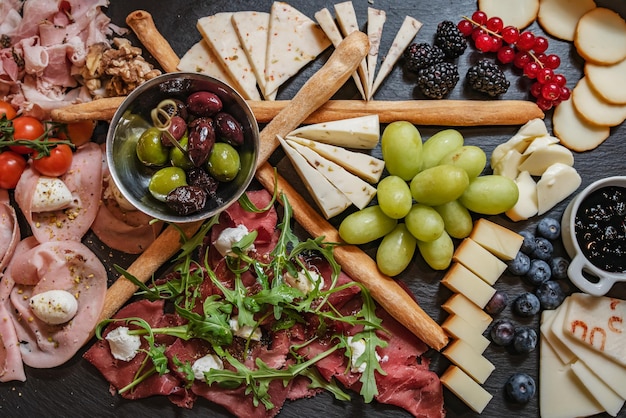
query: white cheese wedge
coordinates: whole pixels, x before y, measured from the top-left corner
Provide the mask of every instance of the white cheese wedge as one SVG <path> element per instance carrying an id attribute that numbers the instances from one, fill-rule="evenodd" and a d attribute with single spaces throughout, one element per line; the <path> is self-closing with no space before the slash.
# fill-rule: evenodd
<path id="1" fill-rule="evenodd" d="M 335 23 L 335 21 L 331 13 L 327 8 L 324 8 L 315 13 L 314 17 L 326 35 L 332 43 L 335 48 L 343 41 L 343 37 L 339 29 Z M 364 99 L 366 98 L 365 92 L 357 70 L 351 75 L 359 92 Z"/>
<path id="2" fill-rule="evenodd" d="M 517 149 L 513 148 L 508 150 L 505 155 L 496 162 L 492 167 L 494 174 L 503 176 L 507 177 L 511 179 L 515 179 L 519 174 L 519 166 L 521 163 L 523 156 Z"/>
<path id="3" fill-rule="evenodd" d="M 442 280 L 441 283 L 451 290 L 462 294 L 475 304 L 480 308 L 484 308 L 494 294 L 496 290 L 491 286 L 463 265 L 455 262 L 452 265 Z"/>
<path id="4" fill-rule="evenodd" d="M 314 59 L 331 44 L 321 28 L 311 19 L 287 3 L 275 1 L 272 5 L 270 15 L 269 33 L 266 57 L 266 76 L 267 82 L 266 87 L 267 91 L 275 91 L 287 80 L 298 72 L 306 65 Z"/>
<path id="5" fill-rule="evenodd" d="M 470 238 L 465 238 L 458 246 L 453 255 L 453 261 L 462 264 L 487 283 L 492 286 L 507 268 L 506 264 L 496 256 Z"/>
<path id="6" fill-rule="evenodd" d="M 571 166 L 557 162 L 547 168 L 537 183 L 538 216 L 545 213 L 574 192 L 580 185 L 582 181 L 581 177 L 577 171 Z"/>
<path id="7" fill-rule="evenodd" d="M 192 72 L 196 72 L 205 74 L 222 81 L 234 88 L 240 88 L 238 82 L 232 79 L 231 75 L 224 69 L 223 65 L 205 40 L 203 39 L 192 46 L 182 57 L 177 67 L 179 71 Z"/>
<path id="8" fill-rule="evenodd" d="M 481 414 L 493 397 L 493 396 L 458 367 L 454 365 L 450 365 L 446 370 L 440 379 L 442 384 L 446 387 L 475 412 Z"/>
<path id="9" fill-rule="evenodd" d="M 223 64 L 224 68 L 230 75 L 232 80 L 238 83 L 237 85 L 239 93 L 245 98 L 251 100 L 261 100 L 257 87 L 256 79 L 252 67 L 240 42 L 231 20 L 233 13 L 227 12 L 223 12 L 201 18 L 197 22 L 197 28 L 214 52 L 220 59 Z"/>
<path id="10" fill-rule="evenodd" d="M 369 95 L 368 95 L 367 100 L 371 100 L 374 93 L 373 89 L 376 69 L 377 67 L 383 28 L 386 21 L 386 11 L 368 7 L 367 33 L 370 44 L 370 48 L 367 56 L 368 78 L 367 82 Z"/>
<path id="11" fill-rule="evenodd" d="M 359 27 L 352 1 L 345 1 L 340 3 L 336 3 L 334 6 L 337 22 L 344 36 L 345 37 L 354 32 L 360 30 Z M 363 58 L 358 67 L 357 70 L 363 90 L 363 100 L 370 96 L 369 87 L 367 82 L 368 78 L 368 71 L 366 58 Z"/>
<path id="12" fill-rule="evenodd" d="M 552 144 L 556 144 L 559 142 L 558 138 L 551 135 L 544 135 L 535 138 L 531 141 L 523 152 L 524 155 L 528 155 L 538 149 L 548 146 Z"/>
<path id="13" fill-rule="evenodd" d="M 606 412 L 612 416 L 616 416 L 619 412 L 624 404 L 625 400 L 616 393 L 609 387 L 590 369 L 581 361 L 579 360 L 571 364 L 571 368 L 576 376 L 584 385 L 595 399 L 602 407 Z"/>
<path id="14" fill-rule="evenodd" d="M 542 335 L 551 346 L 555 353 L 563 364 L 570 364 L 578 360 L 575 354 L 560 340 L 556 336 L 552 330 L 553 325 L 559 309 L 562 309 L 559 307 L 554 310 L 546 310 L 542 311 L 541 318 L 540 332 Z"/>
<path id="15" fill-rule="evenodd" d="M 270 15 L 269 13 L 253 11 L 242 11 L 238 12 L 234 12 L 231 18 L 233 27 L 246 54 L 264 98 L 268 100 L 275 100 L 277 91 L 267 91 L 265 73 L 267 44 Z"/>
<path id="16" fill-rule="evenodd" d="M 470 237 L 474 241 L 498 257 L 503 260 L 511 260 L 515 258 L 523 243 L 524 238 L 519 234 L 503 226 L 484 218 L 479 218 L 474 224 Z"/>
<path id="17" fill-rule="evenodd" d="M 529 154 L 525 160 L 520 164 L 519 169 L 521 171 L 528 171 L 531 176 L 541 176 L 547 169 L 549 167 L 555 163 L 560 163 L 566 165 L 573 166 L 574 162 L 574 157 L 571 151 L 562 145 L 556 144 L 552 144 L 540 148 Z"/>
<path id="18" fill-rule="evenodd" d="M 391 46 L 386 55 L 376 76 L 371 92 L 371 96 L 375 93 L 382 83 L 390 73 L 397 61 L 418 32 L 422 28 L 422 23 L 414 18 L 406 16 L 400 28 L 395 37 Z"/>
<path id="19" fill-rule="evenodd" d="M 442 325 L 442 328 L 455 338 L 463 340 L 473 348 L 477 353 L 482 354 L 491 342 L 480 333 L 476 332 L 475 328 L 459 315 L 453 314 L 446 319 Z"/>
<path id="20" fill-rule="evenodd" d="M 66 208 L 72 203 L 73 198 L 71 192 L 65 183 L 60 178 L 52 177 L 40 176 L 37 181 L 31 203 L 31 212 L 47 212 L 59 210 Z"/>
<path id="21" fill-rule="evenodd" d="M 76 315 L 78 308 L 78 303 L 74 295 L 64 290 L 49 290 L 32 296 L 29 300 L 29 304 L 31 309 L 37 318 L 48 324 L 57 325 L 65 323 L 71 320 Z"/>
<path id="22" fill-rule="evenodd" d="M 482 354 L 478 353 L 468 344 L 462 340 L 458 339 L 453 341 L 447 347 L 442 354 L 454 364 L 460 368 L 478 383 L 484 383 L 496 367 L 486 358 Z"/>
<path id="23" fill-rule="evenodd" d="M 282 138 L 278 138 L 285 152 L 291 161 L 306 187 L 325 217 L 328 219 L 339 214 L 352 204 L 350 200 L 318 171 L 306 161 L 307 160 L 293 148 Z"/>
<path id="24" fill-rule="evenodd" d="M 443 309 L 450 314 L 457 315 L 465 319 L 468 324 L 475 328 L 478 334 L 482 334 L 492 322 L 493 318 L 483 310 L 461 293 L 455 293 L 442 304 Z"/>
<path id="25" fill-rule="evenodd" d="M 384 169 L 384 160 L 376 158 L 368 154 L 361 152 L 349 150 L 343 147 L 327 144 L 295 136 L 287 136 L 286 139 L 289 143 L 294 142 L 308 147 L 312 149 L 320 155 L 340 165 L 348 171 L 371 183 L 377 183 L 380 179 Z"/>
<path id="26" fill-rule="evenodd" d="M 521 127 L 516 134 L 507 141 L 499 145 L 493 150 L 490 161 L 491 167 L 494 168 L 498 161 L 507 154 L 508 151 L 512 149 L 517 149 L 520 153 L 524 152 L 530 142 L 536 137 L 548 135 L 548 132 L 545 123 L 542 119 L 536 118 L 529 121 Z"/>
<path id="27" fill-rule="evenodd" d="M 519 174 L 515 180 L 519 193 L 518 200 L 514 206 L 504 213 L 512 220 L 517 222 L 518 221 L 529 219 L 538 214 L 538 208 L 537 185 L 535 181 L 527 171 L 524 171 Z"/>
<path id="28" fill-rule="evenodd" d="M 308 125 L 303 126 L 294 130 L 287 135 L 290 137 L 300 137 L 333 145 L 357 149 L 373 149 L 377 146 L 380 136 L 380 126 L 378 114 L 369 115 Z"/>
<path id="29" fill-rule="evenodd" d="M 368 205 L 376 194 L 376 188 L 345 169 L 336 163 L 325 158 L 317 153 L 311 148 L 301 145 L 294 141 L 287 140 L 287 143 L 295 149 L 299 153 L 319 172 L 338 189 L 358 208 L 362 209 Z"/>

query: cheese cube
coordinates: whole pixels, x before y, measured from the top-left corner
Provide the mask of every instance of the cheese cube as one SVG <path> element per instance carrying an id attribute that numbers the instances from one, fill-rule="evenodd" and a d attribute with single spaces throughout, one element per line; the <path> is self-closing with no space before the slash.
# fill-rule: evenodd
<path id="1" fill-rule="evenodd" d="M 479 307 L 484 308 L 494 294 L 496 290 L 460 263 L 454 263 L 440 282 L 450 289 L 465 296 Z"/>
<path id="2" fill-rule="evenodd" d="M 471 325 L 464 319 L 461 316 L 452 314 L 446 319 L 442 325 L 442 328 L 455 338 L 463 340 L 468 344 L 478 353 L 482 354 L 489 344 L 489 340 L 476 330 L 477 329 Z"/>
<path id="3" fill-rule="evenodd" d="M 458 339 L 452 342 L 443 352 L 443 355 L 460 368 L 478 383 L 484 383 L 496 367 L 486 358 L 482 354 L 478 353 L 468 344 L 462 340 Z"/>
<path id="4" fill-rule="evenodd" d="M 458 366 L 451 365 L 440 378 L 442 384 L 446 387 L 475 412 L 480 414 L 489 403 L 493 396 L 461 370 Z"/>
<path id="5" fill-rule="evenodd" d="M 507 268 L 506 264 L 480 245 L 470 238 L 466 238 L 461 243 L 456 250 L 453 256 L 453 260 L 462 264 L 482 279 L 488 284 L 493 285 Z"/>
<path id="6" fill-rule="evenodd" d="M 484 218 L 480 218 L 474 225 L 470 238 L 477 243 L 501 259 L 506 260 L 511 260 L 515 258 L 521 247 L 524 239 L 521 235 L 505 227 L 488 220 Z"/>
<path id="7" fill-rule="evenodd" d="M 493 318 L 471 301 L 465 296 L 459 293 L 454 293 L 444 304 L 443 302 L 442 307 L 447 313 L 457 315 L 463 318 L 470 325 L 475 328 L 477 333 L 482 334 L 492 322 Z"/>

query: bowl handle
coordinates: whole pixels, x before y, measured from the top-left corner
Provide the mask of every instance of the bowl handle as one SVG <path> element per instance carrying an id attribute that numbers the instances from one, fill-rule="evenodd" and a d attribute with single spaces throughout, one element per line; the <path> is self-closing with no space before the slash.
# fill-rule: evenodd
<path id="1" fill-rule="evenodd" d="M 597 269 L 589 263 L 587 259 L 579 254 L 572 259 L 568 268 L 568 276 L 574 285 L 584 292 L 594 296 L 603 296 L 611 289 L 616 280 L 615 278 L 605 275 L 594 273 Z M 589 274 L 590 270 L 594 272 L 593 276 L 597 278 L 597 283 L 591 282 L 583 275 L 583 270 Z"/>

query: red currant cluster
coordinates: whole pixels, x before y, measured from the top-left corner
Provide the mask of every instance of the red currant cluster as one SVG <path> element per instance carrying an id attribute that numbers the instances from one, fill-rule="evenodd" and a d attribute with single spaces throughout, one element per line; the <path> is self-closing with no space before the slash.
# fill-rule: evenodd
<path id="1" fill-rule="evenodd" d="M 472 38 L 477 49 L 484 53 L 494 52 L 501 63 L 506 64 L 511 63 L 516 67 L 522 70 L 524 75 L 530 79 L 536 80 L 531 87 L 530 92 L 536 99 L 537 104 L 542 110 L 546 111 L 557 105 L 562 101 L 569 99 L 571 92 L 566 85 L 566 78 L 561 74 L 554 73 L 562 61 L 556 54 L 546 54 L 549 42 L 544 36 L 536 36 L 530 31 L 521 32 L 514 26 L 504 26 L 503 20 L 497 17 L 489 18 L 483 11 L 475 11 L 471 18 L 465 17 L 457 25 L 458 29 L 464 36 Z"/>

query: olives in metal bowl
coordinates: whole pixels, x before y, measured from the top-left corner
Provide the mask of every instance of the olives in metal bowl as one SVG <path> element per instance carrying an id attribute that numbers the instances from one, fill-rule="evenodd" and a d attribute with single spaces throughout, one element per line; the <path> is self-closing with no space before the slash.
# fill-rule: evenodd
<path id="1" fill-rule="evenodd" d="M 255 173 L 259 149 L 259 129 L 255 118 L 247 103 L 233 88 L 217 79 L 198 73 L 168 73 L 145 82 L 128 95 L 116 112 L 111 122 L 106 138 L 106 155 L 112 179 L 124 198 L 139 210 L 159 220 L 177 223 L 191 222 L 208 218 L 220 212 L 233 203 L 244 193 Z"/>

